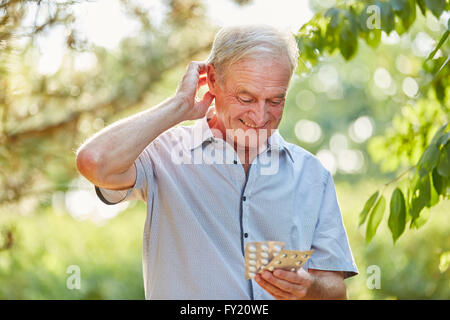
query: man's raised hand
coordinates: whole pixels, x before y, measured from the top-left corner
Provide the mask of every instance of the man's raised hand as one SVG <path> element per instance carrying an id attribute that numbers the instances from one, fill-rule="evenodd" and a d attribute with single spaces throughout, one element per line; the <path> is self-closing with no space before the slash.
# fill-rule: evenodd
<path id="1" fill-rule="evenodd" d="M 205 93 L 201 101 L 196 100 L 196 95 L 199 88 L 207 83 L 206 76 L 207 64 L 199 61 L 193 61 L 188 65 L 187 70 L 180 83 L 177 89 L 176 95 L 182 102 L 181 108 L 183 109 L 183 116 L 184 120 L 195 120 L 204 117 L 215 96 L 208 91 Z"/>

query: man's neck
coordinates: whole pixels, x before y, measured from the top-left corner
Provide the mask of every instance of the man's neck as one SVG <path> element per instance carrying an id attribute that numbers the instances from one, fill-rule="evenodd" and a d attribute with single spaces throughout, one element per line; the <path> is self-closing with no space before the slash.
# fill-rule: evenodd
<path id="1" fill-rule="evenodd" d="M 243 148 L 237 145 L 235 140 L 234 143 L 230 143 L 233 147 L 238 156 L 247 176 L 250 166 L 250 165 L 259 152 L 256 148 L 251 148 L 251 149 L 247 147 Z M 208 124 L 213 133 L 216 138 L 220 138 L 227 137 L 226 133 L 226 129 L 225 127 L 218 118 L 216 113 L 214 114 L 211 119 L 208 119 Z M 259 150 L 263 150 L 260 147 Z"/>

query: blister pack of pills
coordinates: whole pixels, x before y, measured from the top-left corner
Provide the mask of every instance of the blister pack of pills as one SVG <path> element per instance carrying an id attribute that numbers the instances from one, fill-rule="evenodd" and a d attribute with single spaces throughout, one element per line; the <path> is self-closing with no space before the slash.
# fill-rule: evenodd
<path id="1" fill-rule="evenodd" d="M 296 271 L 303 266 L 312 254 L 314 250 L 306 251 L 282 250 L 279 254 L 272 259 L 269 264 L 265 266 L 263 270 L 267 270 L 272 271 L 276 268 L 285 269 L 291 271 Z"/>
<path id="2" fill-rule="evenodd" d="M 251 242 L 246 244 L 244 253 L 245 261 L 245 274 L 247 280 L 252 278 L 266 266 L 281 251 L 284 246 L 284 242 L 274 241 L 267 241 L 265 242 Z"/>
<path id="3" fill-rule="evenodd" d="M 287 269 L 285 270 L 295 271 L 302 267 L 312 254 L 314 250 L 306 251 L 283 250 L 285 243 L 278 241 L 267 241 L 263 242 L 251 242 L 246 244 L 244 253 L 245 261 L 245 277 L 247 280 L 253 278 L 256 274 L 266 270 L 272 271 L 276 268 Z"/>

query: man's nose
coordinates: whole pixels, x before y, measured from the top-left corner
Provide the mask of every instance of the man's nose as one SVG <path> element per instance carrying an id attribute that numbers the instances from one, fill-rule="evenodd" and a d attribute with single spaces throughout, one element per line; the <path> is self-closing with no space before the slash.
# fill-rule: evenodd
<path id="1" fill-rule="evenodd" d="M 263 102 L 260 102 L 252 109 L 251 116 L 252 114 L 251 119 L 257 127 L 262 126 L 266 123 L 266 108 L 265 101 L 261 101 Z"/>

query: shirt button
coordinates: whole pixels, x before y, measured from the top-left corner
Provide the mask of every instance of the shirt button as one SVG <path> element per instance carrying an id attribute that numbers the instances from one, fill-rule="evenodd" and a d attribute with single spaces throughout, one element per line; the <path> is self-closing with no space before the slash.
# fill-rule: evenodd
<path id="1" fill-rule="evenodd" d="M 248 233 L 245 233 L 244 236 L 246 239 L 248 237 Z"/>
<path id="2" fill-rule="evenodd" d="M 237 164 L 237 160 L 233 160 L 233 163 L 236 164 Z"/>
<path id="3" fill-rule="evenodd" d="M 246 201 L 246 196 L 243 196 L 242 200 L 245 201 Z"/>

